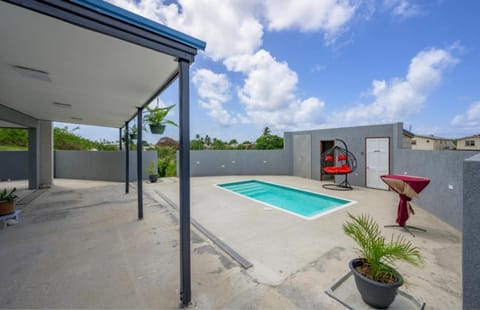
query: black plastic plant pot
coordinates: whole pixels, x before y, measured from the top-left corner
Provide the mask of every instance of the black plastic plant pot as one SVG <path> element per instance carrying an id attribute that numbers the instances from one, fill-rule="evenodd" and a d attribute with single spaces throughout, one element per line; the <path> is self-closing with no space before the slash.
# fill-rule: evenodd
<path id="1" fill-rule="evenodd" d="M 150 124 L 150 130 L 152 134 L 163 134 L 165 129 L 165 125 L 154 125 Z"/>
<path id="2" fill-rule="evenodd" d="M 389 284 L 374 281 L 364 276 L 357 271 L 355 267 L 363 266 L 364 259 L 358 258 L 350 261 L 349 266 L 354 276 L 357 288 L 364 302 L 373 307 L 379 309 L 387 309 L 393 302 L 397 294 L 398 289 L 403 283 L 403 278 L 394 270 L 396 279 L 397 277 L 397 282 Z"/>
<path id="3" fill-rule="evenodd" d="M 152 183 L 156 183 L 158 179 L 158 175 L 149 175 L 149 178 Z"/>

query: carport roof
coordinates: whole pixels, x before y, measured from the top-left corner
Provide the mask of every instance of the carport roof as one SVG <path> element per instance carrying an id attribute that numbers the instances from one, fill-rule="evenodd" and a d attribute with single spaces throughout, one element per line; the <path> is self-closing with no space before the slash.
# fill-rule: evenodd
<path id="1" fill-rule="evenodd" d="M 204 42 L 102 1 L 86 0 L 60 1 L 56 0 L 40 1 L 0 0 L 0 40 L 2 47 L 0 54 L 0 105 L 37 119 L 120 128 L 137 113 L 137 108 L 147 105 L 178 76 L 178 58 L 193 62 L 197 50 L 206 48 Z M 27 126 L 0 114 L 0 126 L 11 123 Z"/>

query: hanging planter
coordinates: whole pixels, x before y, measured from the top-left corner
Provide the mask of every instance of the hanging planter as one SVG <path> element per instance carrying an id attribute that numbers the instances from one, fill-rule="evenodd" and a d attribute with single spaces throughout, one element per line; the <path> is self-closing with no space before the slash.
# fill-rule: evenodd
<path id="1" fill-rule="evenodd" d="M 150 125 L 150 130 L 152 134 L 163 134 L 166 124 L 171 124 L 169 125 L 178 126 L 175 122 L 169 120 L 165 120 L 165 118 L 169 112 L 175 105 L 173 105 L 166 107 L 159 107 L 159 106 L 152 108 L 147 107 L 148 114 L 144 118 L 146 122 Z"/>
<path id="2" fill-rule="evenodd" d="M 136 125 L 133 125 L 131 129 L 131 133 L 130 131 L 129 136 L 130 140 L 132 140 L 137 139 L 138 133 L 138 131 Z"/>
<path id="3" fill-rule="evenodd" d="M 160 125 L 150 124 L 150 130 L 152 134 L 163 134 L 165 130 L 165 125 Z"/>

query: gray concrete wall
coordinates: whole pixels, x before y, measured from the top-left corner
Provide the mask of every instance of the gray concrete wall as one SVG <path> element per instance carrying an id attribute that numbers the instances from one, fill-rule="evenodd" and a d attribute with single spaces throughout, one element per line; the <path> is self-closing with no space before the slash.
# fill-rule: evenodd
<path id="1" fill-rule="evenodd" d="M 463 254 L 462 256 L 463 262 L 462 266 L 463 270 L 463 309 L 476 309 L 479 307 L 480 295 L 480 276 L 477 269 L 480 255 L 480 207 L 480 154 L 463 161 L 463 204 L 464 208 L 463 213 Z"/>
<path id="2" fill-rule="evenodd" d="M 190 155 L 191 171 L 191 176 L 233 175 L 292 175 L 293 171 L 291 154 L 284 150 L 205 150 L 201 151 L 191 151 Z"/>
<path id="3" fill-rule="evenodd" d="M 311 178 L 311 134 L 299 134 L 301 135 L 293 134 L 293 175 L 298 177 Z"/>
<path id="4" fill-rule="evenodd" d="M 365 186 L 365 139 L 368 137 L 390 137 L 390 163 L 394 162 L 395 158 L 394 149 L 401 147 L 402 141 L 402 137 L 403 123 L 396 123 L 394 124 L 363 126 L 351 127 L 327 129 L 314 130 L 310 131 L 290 132 L 285 133 L 285 137 L 291 139 L 293 135 L 307 134 L 311 135 L 311 179 L 320 180 L 320 141 L 325 140 L 334 140 L 337 138 L 344 140 L 346 142 L 350 152 L 354 154 L 357 160 L 357 167 L 356 171 L 348 176 L 349 180 L 352 185 Z M 338 176 L 337 182 L 343 180 L 344 176 Z"/>
<path id="5" fill-rule="evenodd" d="M 0 180 L 8 180 L 6 179 L 15 180 L 21 180 L 28 179 L 28 152 L 24 151 L 4 151 L 0 153 Z"/>
<path id="6" fill-rule="evenodd" d="M 55 178 L 85 179 L 92 180 L 120 181 L 125 181 L 125 153 L 121 151 L 55 151 Z M 148 175 L 145 171 L 152 160 L 157 160 L 157 155 L 156 151 L 143 151 L 143 178 L 147 179 Z M 136 165 L 136 151 L 130 151 L 130 181 L 137 180 Z"/>
<path id="7" fill-rule="evenodd" d="M 393 174 L 407 174 L 427 177 L 431 179 L 430 183 L 422 192 L 419 199 L 417 199 L 413 202 L 458 229 L 462 230 L 463 182 L 463 161 L 477 153 L 472 151 L 424 150 L 411 150 L 401 149 L 396 151 L 396 158 L 393 169 Z M 480 173 L 479 169 L 476 173 Z"/>

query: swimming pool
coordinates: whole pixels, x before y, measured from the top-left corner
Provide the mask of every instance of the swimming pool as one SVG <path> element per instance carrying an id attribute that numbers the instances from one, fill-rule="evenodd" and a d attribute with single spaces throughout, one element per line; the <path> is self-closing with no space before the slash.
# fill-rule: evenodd
<path id="1" fill-rule="evenodd" d="M 342 199 L 337 197 L 320 194 L 294 188 L 256 180 L 242 181 L 218 184 L 216 185 L 221 188 L 280 210 L 306 219 L 314 219 L 330 213 L 342 208 L 352 205 L 357 202 L 350 200 Z"/>

